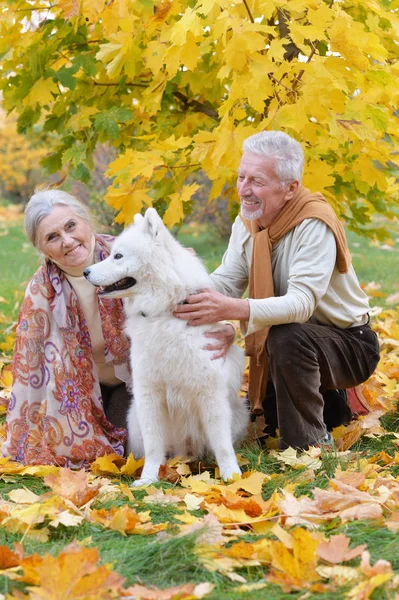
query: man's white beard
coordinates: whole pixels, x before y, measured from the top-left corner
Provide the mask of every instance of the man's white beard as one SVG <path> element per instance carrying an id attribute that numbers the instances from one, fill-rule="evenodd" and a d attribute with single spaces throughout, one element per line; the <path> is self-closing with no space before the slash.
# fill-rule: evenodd
<path id="1" fill-rule="evenodd" d="M 250 220 L 255 220 L 260 219 L 263 215 L 263 208 L 261 204 L 259 207 L 256 211 L 249 211 L 241 201 L 241 214 L 243 218 Z"/>

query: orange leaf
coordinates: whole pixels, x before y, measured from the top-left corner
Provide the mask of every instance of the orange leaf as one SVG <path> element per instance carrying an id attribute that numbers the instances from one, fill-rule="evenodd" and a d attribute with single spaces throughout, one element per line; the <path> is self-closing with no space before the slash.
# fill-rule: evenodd
<path id="1" fill-rule="evenodd" d="M 167 482 L 174 483 L 180 480 L 180 476 L 175 469 L 171 468 L 167 464 L 159 466 L 159 470 L 158 475 L 160 480 L 169 481 Z"/>
<path id="2" fill-rule="evenodd" d="M 69 597 L 75 600 L 84 600 L 90 597 L 99 600 L 106 600 L 117 595 L 124 580 L 120 575 L 109 570 L 107 566 L 97 566 L 99 557 L 97 548 L 81 548 L 75 542 L 65 547 L 57 558 L 47 554 L 43 556 L 33 555 L 21 561 L 21 565 L 25 571 L 22 581 L 38 586 L 39 589 L 31 588 L 34 597 L 39 597 L 43 600 L 55 600 Z"/>
<path id="3" fill-rule="evenodd" d="M 48 475 L 44 477 L 44 481 L 52 490 L 54 494 L 72 501 L 75 506 L 81 507 L 98 494 L 100 484 L 89 485 L 89 474 L 83 470 L 77 471 L 73 471 L 67 468 L 61 468 L 56 472 Z"/>
<path id="4" fill-rule="evenodd" d="M 19 565 L 22 558 L 21 549 L 18 553 L 13 551 L 6 546 L 2 545 L 0 548 L 0 570 L 5 569 L 11 568 Z"/>
<path id="5" fill-rule="evenodd" d="M 385 573 L 392 573 L 392 567 L 390 562 L 382 559 L 376 561 L 376 562 L 372 567 L 370 564 L 370 554 L 368 551 L 364 551 L 362 554 L 360 569 L 367 577 L 373 577 L 373 576 Z"/>
<path id="6" fill-rule="evenodd" d="M 354 548 L 350 549 L 349 548 L 350 539 L 341 533 L 340 535 L 331 536 L 328 542 L 322 540 L 317 550 L 317 555 L 327 562 L 335 564 L 341 563 L 352 559 L 361 555 L 366 548 L 366 545 L 360 545 Z"/>
<path id="7" fill-rule="evenodd" d="M 122 589 L 122 596 L 128 596 L 131 598 L 138 598 L 141 600 L 168 600 L 190 598 L 190 599 L 201 598 L 210 593 L 215 585 L 207 582 L 200 584 L 192 584 L 190 583 L 165 589 L 161 589 L 153 587 L 149 588 L 138 584 L 131 586 L 126 589 Z"/>
<path id="8" fill-rule="evenodd" d="M 148 520 L 148 513 L 142 513 L 138 514 L 135 510 L 127 505 L 124 505 L 119 508 L 114 507 L 109 510 L 102 509 L 96 510 L 91 510 L 90 515 L 91 519 L 101 524 L 105 527 L 119 532 L 123 535 L 135 532 L 135 526 Z"/>

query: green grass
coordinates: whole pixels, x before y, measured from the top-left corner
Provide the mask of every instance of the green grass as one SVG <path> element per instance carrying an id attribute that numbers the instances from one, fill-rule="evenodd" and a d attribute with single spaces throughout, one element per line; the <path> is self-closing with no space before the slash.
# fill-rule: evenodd
<path id="1" fill-rule="evenodd" d="M 196 583 L 208 581 L 215 584 L 215 589 L 207 598 L 211 600 L 238 600 L 244 597 L 259 600 L 266 598 L 274 600 L 296 599 L 303 596 L 303 591 L 284 593 L 279 586 L 270 583 L 263 589 L 246 594 L 235 591 L 237 584 L 218 572 L 209 572 L 201 565 L 195 552 L 196 533 L 180 537 L 174 536 L 174 515 L 181 511 L 173 506 L 163 506 L 142 503 L 142 494 L 133 502 L 128 503 L 138 511 L 150 510 L 152 523 L 163 522 L 169 523 L 166 532 L 147 536 L 131 535 L 123 536 L 119 533 L 85 521 L 78 528 L 50 528 L 50 540 L 42 543 L 27 536 L 22 540 L 26 557 L 32 553 L 58 555 L 66 545 L 75 539 L 86 546 L 98 548 L 102 563 L 112 563 L 112 568 L 126 578 L 126 585 L 137 583 L 164 588 L 189 582 Z M 284 466 L 266 452 L 260 453 L 258 447 L 249 445 L 240 452 L 250 461 L 248 467 L 270 474 L 277 473 L 276 477 L 265 483 L 263 490 L 264 498 L 269 497 L 274 489 L 278 490 L 290 486 L 296 495 L 305 494 L 312 496 L 313 487 L 326 487 L 338 462 L 343 470 L 349 465 L 346 458 L 339 459 L 335 453 L 325 453 L 321 468 L 315 474 L 313 480 L 304 485 L 300 481 L 306 471 Z M 343 523 L 336 519 L 320 526 L 319 530 L 328 537 L 340 533 L 345 534 L 351 541 L 351 547 L 366 543 L 373 563 L 380 558 L 391 561 L 393 569 L 397 572 L 399 568 L 399 536 L 371 521 L 359 521 Z M 12 489 L 25 487 L 40 495 L 49 490 L 41 480 L 26 475 L 0 478 L 0 496 L 5 499 Z M 264 576 L 268 571 L 268 567 L 248 567 L 237 571 L 244 576 L 248 584 L 264 581 Z M 329 598 L 333 600 L 343 598 L 348 588 L 340 588 L 336 591 L 306 594 L 307 598 L 316 600 Z M 20 584 L 0 576 L 0 594 L 12 593 L 21 588 Z M 1 530 L 1 543 L 11 547 L 17 542 L 21 542 L 21 535 Z M 274 537 L 272 533 L 257 535 L 249 531 L 240 538 L 248 542 L 254 542 L 265 537 Z M 376 590 L 372 596 L 373 600 L 388 598 L 384 590 Z M 93 508 L 109 508 L 113 503 L 109 501 L 105 503 L 94 503 Z M 156 487 L 171 488 L 170 484 L 160 483 Z M 395 447 L 391 442 L 390 451 L 394 453 Z M 373 452 L 371 447 L 367 453 L 370 458 Z M 349 564 L 358 565 L 359 558 Z"/>
<path id="2" fill-rule="evenodd" d="M 347 232 L 347 237 L 348 243 L 352 256 L 353 264 L 359 280 L 361 284 L 366 284 L 373 281 L 381 285 L 381 292 L 387 295 L 399 291 L 398 269 L 399 259 L 399 235 L 392 237 L 393 245 L 387 244 L 377 244 L 366 238 L 358 236 L 352 232 Z M 384 297 L 376 297 L 371 300 L 371 304 L 385 306 L 385 301 Z"/>
<path id="3" fill-rule="evenodd" d="M 39 265 L 40 261 L 38 253 L 27 240 L 23 230 L 22 216 L 17 219 L 15 217 L 8 221 L 0 220 L 0 263 L 2 266 L 2 274 L 0 290 L 0 294 L 5 301 L 0 303 L 0 312 L 12 320 L 16 318 L 18 310 L 18 306 L 25 289 L 27 282 Z"/>
<path id="4" fill-rule="evenodd" d="M 201 224 L 193 227 L 185 224 L 178 233 L 177 238 L 181 244 L 187 247 L 192 247 L 195 251 L 203 260 L 209 271 L 213 271 L 220 263 L 228 244 L 228 239 L 220 237 L 216 228 Z"/>

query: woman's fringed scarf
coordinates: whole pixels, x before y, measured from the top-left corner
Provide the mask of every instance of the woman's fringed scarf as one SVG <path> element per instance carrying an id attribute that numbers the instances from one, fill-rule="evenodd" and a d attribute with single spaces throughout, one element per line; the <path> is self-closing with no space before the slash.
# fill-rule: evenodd
<path id="1" fill-rule="evenodd" d="M 8 410 L 6 425 L 6 440 L 2 447 L 3 455 L 25 464 L 50 464 L 78 468 L 104 454 L 115 453 L 123 455 L 127 430 L 116 427 L 108 421 L 104 412 L 99 381 L 93 357 L 89 331 L 75 292 L 62 271 L 48 259 L 38 270 L 29 283 L 19 315 L 13 359 L 13 385 Z M 129 354 L 129 342 L 124 333 L 124 316 L 122 300 L 102 298 L 98 294 L 98 302 L 105 345 L 105 360 L 113 364 L 116 376 L 130 386 L 131 382 Z M 109 236 L 97 235 L 93 260 L 97 263 L 108 256 L 113 239 Z"/>

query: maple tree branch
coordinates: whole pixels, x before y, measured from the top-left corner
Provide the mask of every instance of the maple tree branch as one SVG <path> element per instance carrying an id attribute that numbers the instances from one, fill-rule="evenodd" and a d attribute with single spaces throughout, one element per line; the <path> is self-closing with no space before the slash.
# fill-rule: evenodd
<path id="1" fill-rule="evenodd" d="M 190 164 L 178 165 L 173 166 L 162 164 L 164 165 L 160 165 L 156 168 L 165 168 L 170 170 L 182 168 L 201 167 L 201 163 L 188 163 Z"/>
<path id="2" fill-rule="evenodd" d="M 255 21 L 251 13 L 250 9 L 248 5 L 247 0 L 243 0 L 243 2 L 248 13 L 250 19 L 253 24 Z"/>
<path id="3" fill-rule="evenodd" d="M 54 6 L 58 6 L 55 4 L 50 5 L 45 7 L 32 7 L 21 9 L 15 9 L 14 13 L 15 12 L 28 12 L 39 11 L 43 12 L 48 10 L 54 7 Z"/>
<path id="4" fill-rule="evenodd" d="M 77 43 L 73 44 L 73 48 L 76 49 L 83 47 L 90 44 L 97 44 L 104 41 L 101 39 L 96 39 L 92 40 L 86 40 L 85 42 Z"/>
<path id="5" fill-rule="evenodd" d="M 278 93 L 276 89 L 274 89 L 274 94 L 279 106 L 281 107 L 284 103 L 282 102 Z"/>
<path id="6" fill-rule="evenodd" d="M 183 103 L 185 109 L 192 108 L 196 112 L 200 112 L 210 117 L 219 123 L 220 118 L 216 110 L 210 105 L 206 103 L 203 103 L 193 99 L 190 99 L 181 92 L 176 91 L 172 94 Z"/>
<path id="7" fill-rule="evenodd" d="M 319 45 L 320 44 L 320 40 L 316 40 L 312 46 L 313 46 L 311 52 L 308 57 L 306 64 L 308 64 L 316 53 Z M 293 83 L 292 87 L 292 91 L 295 92 L 296 89 L 300 82 L 305 71 L 303 68 L 298 74 L 298 75 Z M 329 8 L 332 8 L 333 4 L 335 0 L 330 0 Z"/>
<path id="8" fill-rule="evenodd" d="M 98 82 L 92 79 L 92 83 L 97 86 L 115 87 L 120 85 L 120 83 L 104 82 Z M 125 85 L 129 87 L 138 87 L 147 88 L 149 84 L 139 83 L 129 82 L 125 82 Z"/>
<path id="9" fill-rule="evenodd" d="M 268 75 L 269 79 L 270 79 L 274 82 L 282 87 L 288 91 L 291 91 L 291 88 L 288 87 L 283 84 L 281 80 L 277 80 L 270 72 Z"/>
<path id="10" fill-rule="evenodd" d="M 348 125 L 361 125 L 361 122 L 354 119 L 346 119 L 348 120 L 342 119 L 338 119 L 335 121 L 346 129 L 349 129 Z"/>

